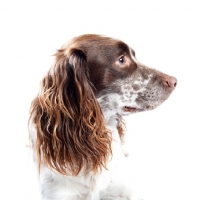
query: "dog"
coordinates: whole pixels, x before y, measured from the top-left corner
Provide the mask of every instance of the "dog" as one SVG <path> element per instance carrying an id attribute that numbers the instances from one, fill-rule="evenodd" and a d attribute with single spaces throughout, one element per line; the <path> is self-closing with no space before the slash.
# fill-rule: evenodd
<path id="1" fill-rule="evenodd" d="M 149 68 L 139 62 L 136 58 L 134 50 L 122 41 L 104 36 L 91 34 L 77 36 L 60 48 L 55 55 L 55 62 L 41 82 L 40 90 L 38 94 L 31 104 L 30 116 L 29 123 L 31 128 L 30 133 L 30 139 L 32 147 L 34 151 L 34 160 L 37 165 L 39 173 L 39 180 L 42 200 L 131 200 L 135 199 L 132 191 L 127 182 L 123 180 L 124 171 L 119 171 L 125 162 L 127 152 L 123 153 L 124 131 L 125 123 L 122 116 L 124 116 L 154 109 L 167 99 L 177 85 L 177 79 L 154 69 Z"/>

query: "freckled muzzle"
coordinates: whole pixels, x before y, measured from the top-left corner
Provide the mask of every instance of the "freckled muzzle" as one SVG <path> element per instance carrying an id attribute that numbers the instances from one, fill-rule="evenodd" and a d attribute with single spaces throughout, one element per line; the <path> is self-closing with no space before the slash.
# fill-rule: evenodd
<path id="1" fill-rule="evenodd" d="M 138 93 L 138 97 L 136 100 L 137 104 L 145 110 L 151 110 L 155 108 L 165 101 L 170 95 L 177 85 L 177 80 L 175 77 L 164 74 L 160 72 L 155 71 L 154 74 L 155 75 L 152 75 L 149 81 L 149 82 L 143 91 Z"/>

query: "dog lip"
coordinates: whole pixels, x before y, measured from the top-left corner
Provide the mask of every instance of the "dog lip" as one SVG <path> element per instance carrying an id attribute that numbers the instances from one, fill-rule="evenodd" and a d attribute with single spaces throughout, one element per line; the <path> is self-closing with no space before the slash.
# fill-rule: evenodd
<path id="1" fill-rule="evenodd" d="M 136 112 L 141 111 L 143 110 L 135 107 L 128 106 L 124 106 L 123 110 L 126 112 Z"/>

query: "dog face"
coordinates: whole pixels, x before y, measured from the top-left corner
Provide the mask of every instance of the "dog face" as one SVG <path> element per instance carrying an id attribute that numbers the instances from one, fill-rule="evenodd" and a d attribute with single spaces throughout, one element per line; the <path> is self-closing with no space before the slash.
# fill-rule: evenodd
<path id="1" fill-rule="evenodd" d="M 134 50 L 122 41 L 96 35 L 85 35 L 74 40 L 73 43 L 79 46 L 79 48 L 83 50 L 86 55 L 90 79 L 95 88 L 94 92 L 99 102 L 104 113 L 107 112 L 115 112 L 120 115 L 127 115 L 129 114 L 153 109 L 167 99 L 176 86 L 177 82 L 176 78 L 167 75 L 154 69 L 149 68 L 142 64 L 136 59 Z"/>

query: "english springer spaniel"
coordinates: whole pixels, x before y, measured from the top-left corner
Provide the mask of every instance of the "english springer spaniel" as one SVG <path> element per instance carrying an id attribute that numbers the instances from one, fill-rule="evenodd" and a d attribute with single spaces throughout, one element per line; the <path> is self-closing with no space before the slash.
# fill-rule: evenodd
<path id="1" fill-rule="evenodd" d="M 34 150 L 34 159 L 37 164 L 39 175 L 39 179 L 42 200 L 134 200 L 131 188 L 127 182 L 122 179 L 126 171 L 121 167 L 125 162 L 126 158 L 122 150 L 124 134 L 124 122 L 122 117 L 131 114 L 154 109 L 167 99 L 176 86 L 177 82 L 176 78 L 165 74 L 154 69 L 149 68 L 142 64 L 136 59 L 134 50 L 129 46 L 120 40 L 98 35 L 89 34 L 76 37 L 66 44 L 62 46 L 55 55 L 55 62 L 41 82 L 40 91 L 32 103 L 30 114 L 30 121 L 31 127 L 30 136 L 32 147 Z"/>

